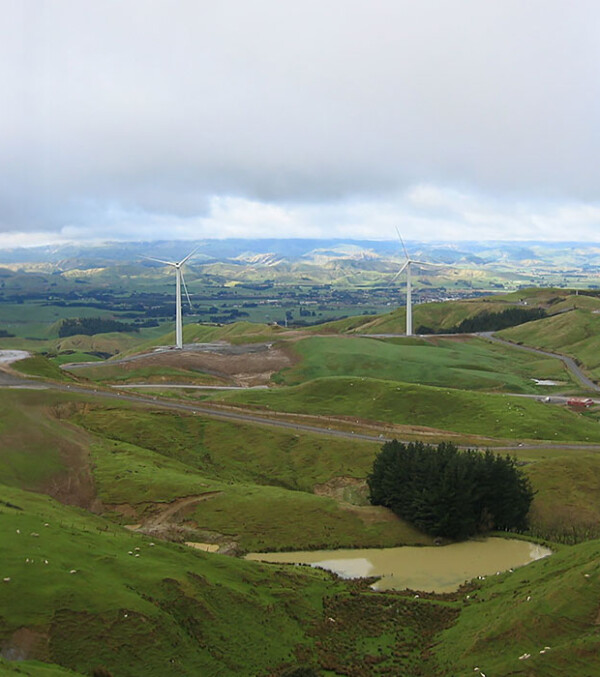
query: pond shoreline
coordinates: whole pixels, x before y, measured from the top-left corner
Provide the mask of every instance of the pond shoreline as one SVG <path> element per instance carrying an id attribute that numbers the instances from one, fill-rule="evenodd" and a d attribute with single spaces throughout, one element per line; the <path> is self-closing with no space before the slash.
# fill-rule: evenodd
<path id="1" fill-rule="evenodd" d="M 393 548 L 350 549 L 269 553 L 250 553 L 244 558 L 253 561 L 308 565 L 329 571 L 343 578 L 351 579 L 378 578 L 371 587 L 375 590 L 402 590 L 409 589 L 440 593 L 455 592 L 467 581 L 508 571 L 553 554 L 551 549 L 531 541 L 493 537 L 484 539 L 471 540 L 444 546 L 404 546 Z"/>

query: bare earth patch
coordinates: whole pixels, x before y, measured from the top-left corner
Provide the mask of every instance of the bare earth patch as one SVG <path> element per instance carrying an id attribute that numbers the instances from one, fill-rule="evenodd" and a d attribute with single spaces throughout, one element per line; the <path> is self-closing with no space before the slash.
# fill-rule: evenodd
<path id="1" fill-rule="evenodd" d="M 317 495 L 328 497 L 340 502 L 349 503 L 355 505 L 366 505 L 368 502 L 368 488 L 366 480 L 349 477 L 340 476 L 332 478 L 323 484 L 315 485 L 313 492 Z"/>
<path id="2" fill-rule="evenodd" d="M 83 376 L 88 368 L 97 374 L 105 367 L 112 369 L 118 368 L 125 373 L 147 368 L 177 369 L 189 372 L 188 382 L 194 383 L 194 373 L 196 373 L 198 382 L 206 382 L 206 374 L 213 377 L 228 385 L 247 386 L 268 384 L 273 374 L 292 365 L 294 361 L 290 351 L 268 344 L 241 346 L 231 346 L 224 344 L 222 350 L 196 350 L 168 351 L 139 356 L 123 362 L 113 361 L 95 364 L 82 368 L 73 365 Z M 160 376 L 158 382 L 170 381 L 168 376 Z M 148 382 L 157 382 L 149 377 Z"/>
<path id="3" fill-rule="evenodd" d="M 40 630 L 36 630 L 23 627 L 14 632 L 2 645 L 0 655 L 4 658 L 10 661 L 19 661 L 35 659 L 44 661 L 49 659 L 49 638 L 48 633 Z"/>
<path id="4" fill-rule="evenodd" d="M 114 511 L 129 519 L 134 519 L 137 523 L 125 525 L 126 528 L 158 539 L 181 543 L 209 552 L 217 552 L 221 554 L 238 555 L 238 544 L 229 537 L 217 532 L 198 529 L 194 522 L 186 522 L 186 516 L 190 514 L 198 503 L 214 498 L 223 492 L 213 491 L 197 495 L 180 498 L 168 503 L 151 503 L 135 505 L 125 504 L 104 505 L 105 509 Z"/>

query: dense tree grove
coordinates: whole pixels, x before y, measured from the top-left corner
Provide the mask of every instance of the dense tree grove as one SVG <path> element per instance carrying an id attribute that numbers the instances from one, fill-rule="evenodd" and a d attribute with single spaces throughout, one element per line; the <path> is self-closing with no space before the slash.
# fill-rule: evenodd
<path id="1" fill-rule="evenodd" d="M 64 319 L 61 324 L 58 331 L 59 338 L 80 334 L 87 335 L 92 335 L 101 333 L 118 332 L 139 332 L 138 327 L 111 319 L 96 317 L 91 317 L 87 318 L 78 318 Z"/>
<path id="2" fill-rule="evenodd" d="M 488 451 L 482 453 L 472 450 L 460 451 L 452 443 L 441 443 L 436 448 L 419 442 L 404 444 L 395 440 L 384 445 L 375 460 L 368 482 L 371 504 L 385 506 L 429 535 L 460 539 L 492 530 L 523 530 L 527 524 L 527 514 L 534 494 L 529 480 L 517 466 L 514 459 L 508 456 L 503 457 Z"/>
<path id="3" fill-rule="evenodd" d="M 471 333 L 487 331 L 496 331 L 528 322 L 544 318 L 548 315 L 543 308 L 533 308 L 516 307 L 512 308 L 508 308 L 500 312 L 492 312 L 484 311 L 472 317 L 466 318 L 456 325 L 452 327 L 435 331 L 431 328 L 424 325 L 419 326 L 416 331 L 417 334 L 450 333 Z"/>

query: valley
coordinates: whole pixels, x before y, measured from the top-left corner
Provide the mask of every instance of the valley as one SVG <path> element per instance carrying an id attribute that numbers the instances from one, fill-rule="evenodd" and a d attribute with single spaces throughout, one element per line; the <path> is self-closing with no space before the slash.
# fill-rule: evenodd
<path id="1" fill-rule="evenodd" d="M 173 350 L 172 320 L 130 331 L 59 337 L 41 325 L 35 302 L 22 299 L 18 335 L 0 337 L 0 348 L 8 358 L 0 366 L 0 526 L 4 553 L 0 575 L 0 670 L 7 675 L 274 675 L 410 675 L 507 674 L 562 675 L 588 675 L 597 669 L 598 550 L 600 546 L 600 417 L 596 328 L 600 299 L 584 290 L 533 288 L 505 294 L 414 305 L 414 323 L 432 332 L 404 336 L 405 309 L 350 317 L 313 326 L 285 326 L 245 321 L 203 324 L 185 319 L 182 350 Z M 382 443 L 392 439 L 433 443 L 451 441 L 463 449 L 491 449 L 514 456 L 535 490 L 527 532 L 491 535 L 516 537 L 551 548 L 552 556 L 494 575 L 476 575 L 453 592 L 373 590 L 374 578 L 343 580 L 321 569 L 244 561 L 245 553 L 399 547 L 447 547 L 381 506 L 370 505 L 366 480 Z M 494 332 L 467 334 L 443 333 L 465 320 L 523 305 L 544 310 L 544 317 Z M 87 317 L 102 317 L 102 310 L 89 307 Z M 17 318 L 12 302 L 2 310 Z"/>

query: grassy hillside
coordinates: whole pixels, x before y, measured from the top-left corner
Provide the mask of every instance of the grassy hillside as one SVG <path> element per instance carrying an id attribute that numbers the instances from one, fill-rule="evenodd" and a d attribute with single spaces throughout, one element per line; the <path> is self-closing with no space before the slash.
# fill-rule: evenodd
<path id="1" fill-rule="evenodd" d="M 578 309 L 573 311 L 546 318 L 499 332 L 499 336 L 508 340 L 572 356 L 581 363 L 593 379 L 600 380 L 600 314 Z M 581 297 L 576 297 L 579 303 Z"/>
<path id="2" fill-rule="evenodd" d="M 64 400 L 66 396 L 46 391 L 27 390 L 23 391 L 0 389 L 0 483 L 16 486 L 30 490 L 51 491 L 61 491 L 63 480 L 68 474 L 69 468 L 78 469 L 80 459 L 86 454 L 87 438 L 84 432 L 64 427 L 51 413 L 51 408 Z"/>
<path id="3" fill-rule="evenodd" d="M 393 593 L 361 592 L 312 569 L 262 565 L 200 552 L 181 546 L 153 541 L 42 497 L 3 486 L 0 508 L 0 535 L 3 544 L 2 589 L 0 604 L 0 643 L 12 655 L 39 659 L 87 674 L 101 667 L 117 675 L 277 675 L 299 663 L 356 677 L 390 674 L 450 676 L 473 673 L 476 666 L 486 674 L 526 673 L 539 676 L 590 675 L 598 671 L 597 598 L 600 591 L 600 541 L 563 548 L 549 558 L 477 583 L 478 589 L 465 591 L 457 600 L 436 601 L 434 596 L 423 595 L 418 599 Z M 21 674 L 37 677 L 59 677 L 70 672 L 25 661 Z"/>
<path id="4" fill-rule="evenodd" d="M 240 323 L 226 327 L 189 326 L 185 340 L 244 342 L 292 337 L 299 362 L 279 376 L 288 385 L 267 390 L 215 393 L 209 398 L 224 403 L 337 418 L 350 428 L 358 420 L 414 426 L 414 434 L 426 438 L 432 429 L 499 439 L 553 441 L 550 449 L 519 447 L 517 455 L 536 492 L 530 518 L 533 535 L 579 546 L 560 546 L 552 557 L 511 573 L 489 577 L 454 597 L 375 592 L 306 568 L 267 566 L 194 550 L 178 542 L 197 541 L 231 547 L 229 552 L 430 542 L 382 508 L 365 505 L 364 483 L 379 444 L 235 423 L 49 391 L 0 390 L 0 651 L 20 662 L 0 660 L 0 674 L 63 677 L 109 671 L 114 677 L 180 675 L 282 677 L 287 670 L 304 664 L 324 675 L 410 675 L 515 674 L 586 677 L 600 672 L 597 625 L 600 572 L 600 536 L 600 451 L 592 448 L 560 448 L 560 441 L 600 442 L 597 413 L 580 414 L 531 399 L 481 392 L 493 388 L 531 390 L 530 378 L 566 379 L 560 363 L 475 339 L 383 340 L 337 336 L 305 338 L 274 328 Z M 573 350 L 595 365 L 596 300 L 575 297 L 581 308 L 509 330 L 552 350 Z M 505 298 L 505 303 L 540 300 L 557 310 L 567 308 L 574 298 L 549 289 L 535 296 L 525 290 L 523 297 Z M 38 356 L 24 366 L 33 374 L 55 379 L 55 365 Z M 114 378 L 149 378 L 151 373 L 111 366 Z M 94 510 L 97 514 L 59 504 L 41 493 Z M 141 531 L 123 529 L 124 524 L 142 526 Z M 171 371 L 157 377 L 179 378 Z"/>
<path id="5" fill-rule="evenodd" d="M 241 560 L 206 555 L 190 549 L 157 542 L 154 546 L 145 538 L 114 527 L 97 518 L 62 507 L 44 498 L 5 488 L 4 500 L 17 508 L 2 505 L 0 514 L 3 548 L 3 576 L 11 579 L 3 584 L 0 630 L 3 644 L 20 648 L 19 628 L 27 627 L 35 638 L 33 653 L 38 657 L 87 673 L 100 665 L 119 675 L 194 675 L 253 675 L 290 659 L 293 645 L 307 641 L 304 628 L 315 618 L 315 609 L 325 593 L 336 588 L 318 573 L 303 573 L 252 566 Z M 243 632 L 231 632 L 231 627 L 244 628 Z M 294 616 L 289 614 L 287 604 L 294 608 Z"/>
<path id="6" fill-rule="evenodd" d="M 109 362 L 97 367 L 93 366 L 79 367 L 71 373 L 99 383 L 121 384 L 126 383 L 150 383 L 154 384 L 165 383 L 178 383 L 182 384 L 189 383 L 197 385 L 218 385 L 223 384 L 224 380 L 212 375 L 195 370 L 191 370 L 169 366 L 144 366 L 134 361 L 116 365 L 113 365 Z"/>
<path id="7" fill-rule="evenodd" d="M 423 661 L 432 662 L 424 653 L 434 634 L 452 622 L 458 609 L 434 601 L 424 604 L 393 594 L 376 594 L 336 581 L 318 570 L 268 565 L 203 553 L 187 547 L 152 540 L 111 525 L 100 518 L 56 504 L 51 499 L 3 487 L 0 508 L 0 535 L 3 545 L 2 576 L 0 606 L 0 642 L 6 654 L 28 660 L 20 673 L 39 677 L 71 674 L 51 666 L 45 670 L 30 659 L 37 659 L 90 675 L 94 670 L 125 677 L 141 675 L 276 676 L 301 664 L 352 675 L 419 674 Z"/>
<path id="8" fill-rule="evenodd" d="M 314 415 L 335 416 L 418 426 L 506 439 L 528 439 L 600 441 L 600 429 L 596 421 L 558 406 L 547 405 L 531 399 L 513 397 L 506 395 L 478 393 L 365 378 L 335 377 L 314 380 L 302 385 L 264 391 L 237 391 L 211 395 L 211 399 L 231 403 L 248 405 L 276 411 L 306 413 Z"/>
<path id="9" fill-rule="evenodd" d="M 543 677 L 586 676 L 598 674 L 600 667 L 598 660 L 600 645 L 597 629 L 598 599 L 600 592 L 600 541 L 594 541 L 571 548 L 562 549 L 550 557 L 509 573 L 490 577 L 481 584 L 481 589 L 469 596 L 456 623 L 442 634 L 434 652 L 441 665 L 438 674 L 449 675 L 475 674 L 498 675 L 520 674 Z"/>
<path id="10" fill-rule="evenodd" d="M 192 499 L 182 526 L 191 533 L 186 540 L 195 540 L 193 534 L 210 534 L 220 542 L 234 542 L 240 550 L 336 547 L 361 544 L 367 546 L 407 543 L 429 543 L 430 539 L 387 512 L 377 508 L 346 505 L 326 496 L 312 494 L 315 487 L 339 476 L 364 479 L 370 469 L 378 445 L 329 439 L 314 435 L 299 437 L 282 431 L 254 426 L 231 424 L 172 414 L 99 409 L 77 414 L 74 418 L 97 436 L 91 447 L 93 471 L 99 498 L 107 505 L 127 506 L 130 521 L 144 521 L 160 509 L 159 505 L 182 499 Z"/>
<path id="11" fill-rule="evenodd" d="M 21 360 L 12 364 L 13 369 L 27 376 L 39 377 L 56 381 L 63 381 L 72 382 L 73 378 L 70 374 L 62 370 L 53 362 L 47 358 L 41 355 L 35 355 Z"/>
<path id="12" fill-rule="evenodd" d="M 458 325 L 462 321 L 484 312 L 498 313 L 506 309 L 525 304 L 529 307 L 542 307 L 552 314 L 576 307 L 591 310 L 600 308 L 600 299 L 582 295 L 577 296 L 568 290 L 553 288 L 530 288 L 504 294 L 468 299 L 429 303 L 418 303 L 418 295 L 413 301 L 413 327 L 415 332 L 421 324 L 439 333 Z M 387 314 L 363 317 L 358 316 L 324 324 L 313 329 L 320 333 L 358 333 L 365 334 L 404 333 L 406 326 L 406 307 L 400 307 Z"/>
<path id="13" fill-rule="evenodd" d="M 356 478 L 366 478 L 379 445 L 368 442 L 345 440 L 312 434 L 297 434 L 272 427 L 232 423 L 167 412 L 150 412 L 146 410 L 125 410 L 119 407 L 104 405 L 77 411 L 71 419 L 91 432 L 108 440 L 134 444 L 195 469 L 204 475 L 223 482 L 271 484 L 295 490 L 312 491 L 315 485 L 323 483 L 340 474 Z"/>
<path id="14" fill-rule="evenodd" d="M 600 494 L 600 452 L 572 450 L 540 451 L 526 451 L 518 455 L 527 462 L 526 471 L 536 491 L 530 515 L 531 528 L 533 532 L 556 541 L 574 543 L 600 537 L 600 505 L 597 498 Z"/>
<path id="15" fill-rule="evenodd" d="M 342 376 L 365 377 L 475 390 L 506 390 L 512 392 L 543 392 L 532 379 L 554 379 L 569 384 L 571 378 L 560 360 L 535 356 L 476 338 L 466 339 L 371 339 L 355 337 L 330 337 L 306 338 L 293 344 L 294 351 L 300 358 L 300 362 L 292 368 L 279 373 L 277 380 L 288 385 L 294 385 L 319 377 Z"/>
<path id="16" fill-rule="evenodd" d="M 413 305 L 413 326 L 416 331 L 421 324 L 437 331 L 448 329 L 458 324 L 463 320 L 483 312 L 499 312 L 516 304 L 514 300 L 505 300 L 503 296 L 492 296 L 483 298 L 419 304 Z M 350 318 L 322 325 L 322 331 L 334 333 L 356 333 L 367 334 L 404 333 L 406 328 L 406 310 L 404 306 L 387 314 L 376 316 L 358 317 Z"/>

